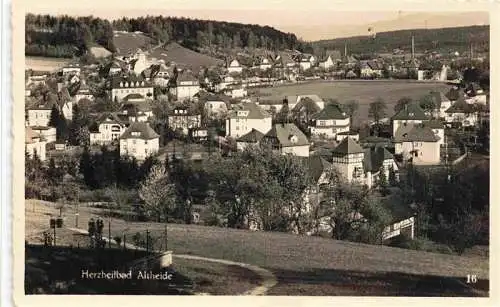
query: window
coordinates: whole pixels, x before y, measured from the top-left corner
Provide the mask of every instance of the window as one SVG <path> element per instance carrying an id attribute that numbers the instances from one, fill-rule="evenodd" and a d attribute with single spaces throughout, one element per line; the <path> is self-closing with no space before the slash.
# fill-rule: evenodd
<path id="1" fill-rule="evenodd" d="M 148 143 L 148 140 L 145 140 L 145 145 L 149 144 Z"/>
<path id="2" fill-rule="evenodd" d="M 136 139 L 132 140 L 132 144 L 135 145 L 136 145 L 136 140 L 134 140 Z"/>
<path id="3" fill-rule="evenodd" d="M 326 122 L 322 120 L 320 121 L 319 122 L 319 126 L 325 126 L 326 124 Z"/>

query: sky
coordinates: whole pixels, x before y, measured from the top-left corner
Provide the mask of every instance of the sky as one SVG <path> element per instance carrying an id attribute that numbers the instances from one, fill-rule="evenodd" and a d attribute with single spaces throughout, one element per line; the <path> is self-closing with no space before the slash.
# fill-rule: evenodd
<path id="1" fill-rule="evenodd" d="M 348 2 L 344 2 L 337 0 L 313 0 L 309 1 L 297 0 L 239 1 L 231 0 L 192 0 L 188 1 L 174 0 L 144 0 L 140 1 L 100 0 L 73 1 L 59 0 L 47 0 L 43 1 L 25 0 L 27 11 L 31 13 L 81 15 L 92 15 L 114 20 L 123 16 L 134 17 L 149 15 L 163 15 L 266 25 L 271 26 L 283 31 L 295 33 L 298 37 L 308 40 L 324 39 L 338 37 L 345 35 L 364 35 L 368 26 L 381 25 L 380 30 L 389 30 L 407 27 L 419 27 L 419 21 L 424 27 L 424 19 L 429 20 L 428 27 L 440 27 L 442 18 L 433 18 L 428 15 L 450 15 L 450 9 L 459 10 L 467 9 L 467 4 L 462 8 L 459 4 L 452 7 L 439 4 L 439 0 L 433 0 L 433 9 L 438 10 L 445 10 L 445 12 L 421 12 L 428 9 L 426 5 L 403 7 L 392 0 L 379 1 L 367 0 L 352 0 Z M 456 21 L 457 26 L 467 24 L 488 23 L 487 13 L 480 14 L 478 18 L 475 13 L 471 13 L 467 16 Z M 400 24 L 403 19 L 414 19 L 413 23 Z M 453 26 L 455 20 L 451 19 L 444 26 Z M 371 5 L 374 10 L 367 10 Z M 372 4 L 377 3 L 376 8 Z"/>

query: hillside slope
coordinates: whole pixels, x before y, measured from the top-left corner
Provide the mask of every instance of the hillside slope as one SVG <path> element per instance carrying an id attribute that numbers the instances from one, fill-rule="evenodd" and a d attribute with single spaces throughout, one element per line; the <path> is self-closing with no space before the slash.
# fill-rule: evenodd
<path id="1" fill-rule="evenodd" d="M 313 45 L 322 48 L 343 50 L 346 43 L 349 53 L 358 53 L 379 52 L 381 53 L 390 52 L 394 49 L 399 48 L 407 51 L 411 51 L 411 36 L 415 36 L 415 48 L 417 52 L 422 52 L 426 50 L 457 51 L 468 51 L 472 42 L 475 52 L 484 52 L 489 51 L 490 26 L 475 26 L 434 29 L 420 29 L 404 30 L 385 32 L 378 32 L 375 37 L 367 36 L 359 36 L 333 39 L 314 42 Z"/>

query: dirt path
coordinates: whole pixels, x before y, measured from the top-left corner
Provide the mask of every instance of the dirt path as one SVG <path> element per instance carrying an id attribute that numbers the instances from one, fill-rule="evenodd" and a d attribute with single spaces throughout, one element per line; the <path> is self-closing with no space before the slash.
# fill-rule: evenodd
<path id="1" fill-rule="evenodd" d="M 254 265 L 238 262 L 221 259 L 210 258 L 190 255 L 184 254 L 173 254 L 173 258 L 174 257 L 191 260 L 195 260 L 204 261 L 237 266 L 247 269 L 255 273 L 262 279 L 262 283 L 258 286 L 241 294 L 242 295 L 265 295 L 271 288 L 277 284 L 277 279 L 274 274 L 270 271 L 260 267 Z M 70 230 L 82 234 L 88 234 L 88 231 L 83 229 L 73 228 L 67 228 Z M 125 247 L 132 249 L 140 249 L 144 250 L 145 249 L 129 243 L 125 243 Z M 108 241 L 109 238 L 103 237 L 104 240 Z M 110 241 L 116 243 L 113 239 Z M 208 293 L 202 293 L 206 295 Z"/>

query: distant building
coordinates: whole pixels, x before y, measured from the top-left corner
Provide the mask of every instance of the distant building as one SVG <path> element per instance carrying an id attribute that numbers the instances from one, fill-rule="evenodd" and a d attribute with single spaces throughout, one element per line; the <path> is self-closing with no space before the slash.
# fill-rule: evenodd
<path id="1" fill-rule="evenodd" d="M 473 105 L 467 103 L 463 97 L 460 97 L 452 106 L 445 111 L 446 115 L 445 120 L 448 123 L 459 123 L 464 127 L 477 125 L 478 117 L 478 113 Z"/>
<path id="2" fill-rule="evenodd" d="M 262 109 L 255 103 L 245 103 L 233 106 L 233 110 L 231 110 L 227 119 L 226 120 L 226 136 L 237 138 L 246 134 L 253 129 L 255 129 L 265 134 L 271 129 L 272 123 L 272 119 L 271 115 Z"/>
<path id="3" fill-rule="evenodd" d="M 173 109 L 168 116 L 168 127 L 174 131 L 180 129 L 186 135 L 188 135 L 190 129 L 197 128 L 201 127 L 201 114 L 195 114 L 189 111 L 188 108 L 182 107 L 178 107 Z"/>
<path id="4" fill-rule="evenodd" d="M 194 76 L 192 72 L 188 71 L 184 71 L 178 75 L 177 80 L 177 86 L 172 89 L 174 94 L 180 101 L 188 99 L 191 99 L 201 90 L 198 78 Z"/>
<path id="5" fill-rule="evenodd" d="M 159 149 L 159 135 L 152 129 L 148 123 L 144 122 L 132 122 L 120 138 L 120 156 L 129 156 L 134 157 L 138 160 L 145 160 L 149 156 L 155 155 Z"/>
<path id="6" fill-rule="evenodd" d="M 41 161 L 46 161 L 46 141 L 38 133 L 34 131 L 29 127 L 25 127 L 25 150 L 32 159 L 36 154 Z"/>
<path id="7" fill-rule="evenodd" d="M 33 127 L 29 127 L 35 132 L 38 133 L 41 137 L 43 139 L 48 143 L 51 143 L 56 141 L 57 134 L 56 132 L 56 128 L 52 127 L 42 126 L 31 126 Z"/>
<path id="8" fill-rule="evenodd" d="M 46 104 L 45 105 L 41 105 L 29 108 L 28 111 L 28 125 L 31 126 L 48 127 L 50 121 L 51 115 L 52 107 Z"/>
<path id="9" fill-rule="evenodd" d="M 271 145 L 274 150 L 284 155 L 289 154 L 298 156 L 303 157 L 309 157 L 310 144 L 306 136 L 298 127 L 293 124 L 276 124 L 272 126 L 270 131 L 265 134 L 261 141 L 262 143 L 266 144 Z"/>
<path id="10" fill-rule="evenodd" d="M 339 105 L 335 104 L 328 104 L 321 112 L 314 116 L 313 123 L 310 129 L 312 135 L 323 136 L 327 138 L 335 138 L 338 133 L 347 132 L 350 130 L 350 117 L 346 113 Z"/>
<path id="11" fill-rule="evenodd" d="M 451 107 L 452 103 L 452 102 L 444 93 L 440 92 L 431 92 L 435 105 L 436 108 L 434 112 L 434 116 L 438 118 L 445 118 L 446 116 L 446 110 Z"/>
<path id="12" fill-rule="evenodd" d="M 259 145 L 260 142 L 264 136 L 265 135 L 261 132 L 253 128 L 251 131 L 244 135 L 240 137 L 236 140 L 237 144 L 237 149 L 243 151 L 246 147 L 251 146 L 255 146 Z"/>
<path id="13" fill-rule="evenodd" d="M 82 99 L 89 99 L 87 100 L 93 101 L 94 99 L 94 95 L 91 93 L 89 88 L 87 84 L 82 80 L 82 81 L 79 88 L 74 97 L 74 101 L 77 103 Z"/>
<path id="14" fill-rule="evenodd" d="M 242 67 L 237 59 L 233 59 L 229 64 L 227 67 L 228 71 L 228 73 L 242 73 L 243 69 L 243 67 Z"/>
<path id="15" fill-rule="evenodd" d="M 122 101 L 124 97 L 130 94 L 139 94 L 149 99 L 153 99 L 153 87 L 151 83 L 147 81 L 142 78 L 132 77 L 115 77 L 112 81 L 110 97 L 114 102 L 116 100 L 120 102 Z"/>
<path id="16" fill-rule="evenodd" d="M 71 75 L 73 74 L 79 76 L 81 72 L 81 68 L 79 64 L 77 63 L 72 63 L 74 64 L 69 64 L 65 66 L 62 68 L 62 72 L 63 76 Z"/>

